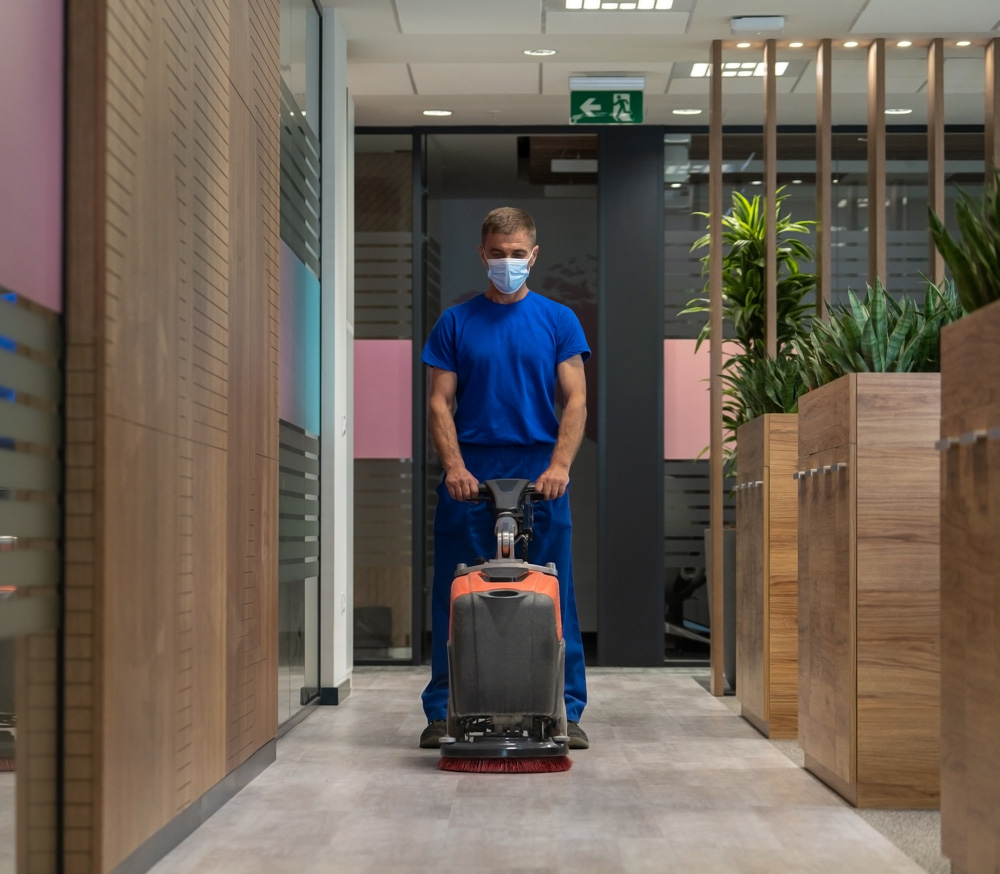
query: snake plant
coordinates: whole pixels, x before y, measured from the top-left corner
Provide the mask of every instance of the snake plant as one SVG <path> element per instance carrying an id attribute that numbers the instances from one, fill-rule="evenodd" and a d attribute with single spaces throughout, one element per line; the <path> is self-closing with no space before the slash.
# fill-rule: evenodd
<path id="1" fill-rule="evenodd" d="M 937 372 L 940 368 L 940 332 L 942 327 L 960 317 L 963 311 L 953 284 L 947 281 L 938 287 L 929 282 L 922 307 L 904 294 L 897 302 L 877 279 L 874 288 L 869 285 L 863 302 L 851 289 L 848 304 L 834 307 L 828 322 L 815 321 L 811 335 L 795 340 L 796 353 L 802 364 L 803 379 L 810 389 L 817 388 L 847 373 L 859 372 Z"/>
<path id="2" fill-rule="evenodd" d="M 957 241 L 946 228 L 938 216 L 929 207 L 930 232 L 936 247 L 941 254 L 952 275 L 964 309 L 970 312 L 1000 298 L 1000 171 L 996 171 L 992 181 L 978 200 L 961 191 L 955 209 L 961 240 Z"/>

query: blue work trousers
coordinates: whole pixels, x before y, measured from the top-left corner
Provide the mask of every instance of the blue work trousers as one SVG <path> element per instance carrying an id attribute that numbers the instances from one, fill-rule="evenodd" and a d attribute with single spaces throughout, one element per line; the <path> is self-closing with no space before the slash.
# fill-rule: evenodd
<path id="1" fill-rule="evenodd" d="M 438 501 L 434 525 L 434 573 L 432 595 L 432 677 L 421 697 L 427 720 L 446 719 L 448 680 L 447 642 L 449 633 L 451 587 L 456 567 L 460 562 L 471 564 L 478 558 L 492 559 L 496 554 L 494 520 L 489 503 L 454 501 L 441 481 L 437 487 Z M 578 722 L 587 701 L 584 655 L 573 587 L 571 543 L 572 529 L 568 493 L 553 501 L 534 502 L 533 537 L 529 546 L 529 559 L 534 564 L 555 563 L 558 571 L 563 636 L 565 641 L 565 699 L 568 720 Z M 461 451 L 466 467 L 480 481 L 501 478 L 537 479 L 550 465 L 552 446 L 542 445 L 525 447 L 490 447 L 462 446 Z"/>

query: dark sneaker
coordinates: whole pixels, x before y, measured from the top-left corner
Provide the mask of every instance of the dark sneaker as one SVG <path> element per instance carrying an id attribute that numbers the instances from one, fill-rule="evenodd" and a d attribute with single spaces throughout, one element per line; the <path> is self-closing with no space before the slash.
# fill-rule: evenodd
<path id="1" fill-rule="evenodd" d="M 569 749 L 589 749 L 589 739 L 586 733 L 577 722 L 569 721 L 567 724 L 567 733 L 570 739 L 569 744 Z"/>
<path id="2" fill-rule="evenodd" d="M 419 744 L 420 748 L 439 748 L 440 744 L 440 738 L 447 734 L 447 721 L 442 719 L 440 720 L 431 720 L 423 731 L 421 735 Z"/>

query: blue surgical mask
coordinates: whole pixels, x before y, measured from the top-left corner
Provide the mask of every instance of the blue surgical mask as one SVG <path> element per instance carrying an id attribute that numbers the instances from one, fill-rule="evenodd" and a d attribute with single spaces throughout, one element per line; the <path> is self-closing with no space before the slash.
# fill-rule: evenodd
<path id="1" fill-rule="evenodd" d="M 498 259 L 487 259 L 488 269 L 488 277 L 495 287 L 503 294 L 512 294 L 518 291 L 525 283 L 528 277 L 530 268 L 529 263 L 531 257 L 523 259 L 510 258 Z"/>

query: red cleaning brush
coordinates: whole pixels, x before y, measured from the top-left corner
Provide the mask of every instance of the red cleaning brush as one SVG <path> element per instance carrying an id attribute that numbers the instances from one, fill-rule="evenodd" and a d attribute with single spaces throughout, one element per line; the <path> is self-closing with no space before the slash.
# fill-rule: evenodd
<path id="1" fill-rule="evenodd" d="M 470 758 L 454 756 L 456 757 L 443 757 L 438 760 L 438 768 L 447 771 L 473 773 L 550 773 L 568 771 L 572 766 L 572 760 L 567 756 L 553 756 L 537 758 L 525 757 Z"/>

